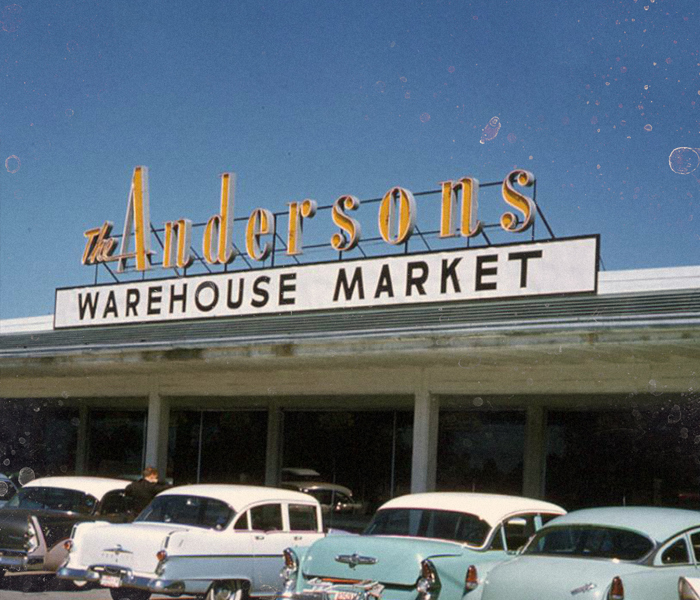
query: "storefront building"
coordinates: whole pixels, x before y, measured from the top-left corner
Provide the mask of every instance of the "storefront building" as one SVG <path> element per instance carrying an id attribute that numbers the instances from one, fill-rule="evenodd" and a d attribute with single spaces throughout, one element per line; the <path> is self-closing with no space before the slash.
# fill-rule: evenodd
<path id="1" fill-rule="evenodd" d="M 315 468 L 325 480 L 349 486 L 369 510 L 392 495 L 429 490 L 471 490 L 544 496 L 569 508 L 605 504 L 700 505 L 700 266 L 601 272 L 598 236 L 454 247 L 304 265 L 286 265 L 184 277 L 113 283 L 58 291 L 54 316 L 0 322 L 0 471 L 14 472 L 29 465 L 38 474 L 72 473 L 135 475 L 145 465 L 154 465 L 176 482 L 237 482 L 279 485 L 285 467 Z M 85 264 L 139 258 L 139 183 L 135 174 L 126 219 L 136 226 L 122 235 L 137 247 L 116 253 L 105 228 L 95 228 L 86 247 Z M 396 187 L 379 202 L 380 233 L 401 249 L 412 229 L 413 196 Z M 442 188 L 441 237 L 450 238 L 449 213 L 462 193 L 462 241 L 477 229 L 468 222 L 469 186 L 450 183 Z M 248 220 L 246 244 L 250 258 L 277 251 L 264 242 L 271 217 L 260 208 Z M 520 227 L 528 221 L 525 171 L 501 181 L 505 201 L 520 212 Z M 225 252 L 226 200 L 223 181 L 219 221 L 205 228 L 204 253 Z M 162 262 L 185 266 L 186 257 L 175 249 L 176 230 L 171 227 Z M 289 214 L 290 223 L 317 210 L 302 204 Z M 353 241 L 339 210 L 340 242 Z M 280 244 L 287 254 L 298 241 L 288 235 Z M 519 195 L 510 197 L 506 180 Z M 351 209 L 346 196 L 339 205 Z"/>

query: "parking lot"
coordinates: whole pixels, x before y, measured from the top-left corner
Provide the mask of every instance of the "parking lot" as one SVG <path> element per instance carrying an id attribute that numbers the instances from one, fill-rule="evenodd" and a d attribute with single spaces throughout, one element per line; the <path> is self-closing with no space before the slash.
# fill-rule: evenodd
<path id="1" fill-rule="evenodd" d="M 0 582 L 0 600 L 28 600 L 37 597 L 47 600 L 112 600 L 108 589 L 103 588 L 89 588 L 77 589 L 69 582 L 60 581 L 51 576 L 19 576 L 7 575 Z M 153 595 L 151 600 L 163 600 L 170 597 L 159 595 Z M 191 597 L 181 596 L 181 600 L 191 600 Z"/>

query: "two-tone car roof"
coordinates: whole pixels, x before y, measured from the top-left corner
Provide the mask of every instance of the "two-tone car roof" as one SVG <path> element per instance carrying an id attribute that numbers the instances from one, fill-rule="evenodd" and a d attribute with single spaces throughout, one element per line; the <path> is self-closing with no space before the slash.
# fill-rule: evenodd
<path id="1" fill-rule="evenodd" d="M 160 493 L 159 496 L 166 495 L 187 495 L 214 498 L 226 503 L 238 513 L 249 505 L 261 502 L 300 502 L 317 504 L 317 500 L 308 494 L 290 490 L 270 487 L 229 484 L 194 484 L 174 487 Z"/>
<path id="2" fill-rule="evenodd" d="M 504 495 L 469 492 L 433 492 L 425 493 L 411 494 L 395 498 L 382 505 L 379 510 L 400 508 L 456 511 L 474 514 L 492 526 L 496 525 L 505 518 L 516 513 L 532 512 L 563 515 L 566 511 L 555 504 L 535 499 Z"/>
<path id="3" fill-rule="evenodd" d="M 546 526 L 584 525 L 627 529 L 644 534 L 658 542 L 662 542 L 679 532 L 700 526 L 700 511 L 673 508 L 651 507 L 602 507 L 577 510 L 550 521 Z"/>
<path id="4" fill-rule="evenodd" d="M 53 476 L 34 479 L 23 486 L 24 488 L 39 487 L 47 487 L 67 489 L 86 493 L 91 495 L 99 501 L 107 493 L 114 490 L 123 489 L 132 482 L 126 480 L 109 478 L 82 476 Z"/>

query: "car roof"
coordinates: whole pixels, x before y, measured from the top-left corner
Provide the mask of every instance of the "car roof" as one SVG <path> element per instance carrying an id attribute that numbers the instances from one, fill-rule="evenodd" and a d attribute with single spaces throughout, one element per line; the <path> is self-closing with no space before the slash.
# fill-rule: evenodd
<path id="1" fill-rule="evenodd" d="M 673 508 L 653 507 L 603 507 L 577 510 L 548 522 L 547 527 L 558 525 L 593 525 L 622 528 L 636 531 L 645 534 L 657 541 L 663 541 L 677 533 L 695 527 L 700 527 L 700 511 Z"/>
<path id="2" fill-rule="evenodd" d="M 273 502 L 278 501 L 288 501 L 318 504 L 317 500 L 310 495 L 295 491 L 271 487 L 227 484 L 194 484 L 174 487 L 161 492 L 158 496 L 167 495 L 187 495 L 208 497 L 220 500 L 231 506 L 236 512 L 240 512 L 250 504 L 267 501 Z"/>
<path id="3" fill-rule="evenodd" d="M 68 489 L 87 493 L 93 496 L 99 500 L 107 493 L 114 490 L 123 489 L 131 482 L 126 480 L 99 477 L 79 476 L 54 476 L 34 479 L 23 486 L 24 488 L 37 487 L 47 487 Z"/>
<path id="4" fill-rule="evenodd" d="M 299 477 L 320 477 L 320 473 L 313 469 L 307 468 L 287 467 L 282 468 L 282 473 L 292 475 Z"/>
<path id="5" fill-rule="evenodd" d="M 394 508 L 411 508 L 444 510 L 464 512 L 476 515 L 493 526 L 509 515 L 518 512 L 539 512 L 564 514 L 566 510 L 554 504 L 535 499 L 504 495 L 469 492 L 434 492 L 428 493 L 411 494 L 395 498 L 382 505 L 379 510 Z"/>
<path id="6" fill-rule="evenodd" d="M 352 492 L 348 487 L 338 484 L 324 482 L 306 481 L 286 481 L 281 484 L 282 486 L 289 487 L 293 486 L 299 489 L 316 490 L 326 490 L 338 492 L 341 492 L 348 496 L 352 496 Z"/>

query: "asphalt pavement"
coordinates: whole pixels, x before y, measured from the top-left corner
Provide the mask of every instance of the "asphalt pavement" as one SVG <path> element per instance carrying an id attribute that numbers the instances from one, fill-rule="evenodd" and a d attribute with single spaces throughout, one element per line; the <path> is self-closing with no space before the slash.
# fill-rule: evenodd
<path id="1" fill-rule="evenodd" d="M 52 576 L 7 575 L 0 580 L 0 600 L 31 600 L 36 597 L 45 600 L 112 600 L 108 589 L 97 587 L 87 587 L 76 589 L 71 582 L 61 581 Z M 150 600 L 166 600 L 172 597 L 160 595 L 153 595 Z M 193 600 L 193 597 L 181 596 L 178 600 Z"/>

